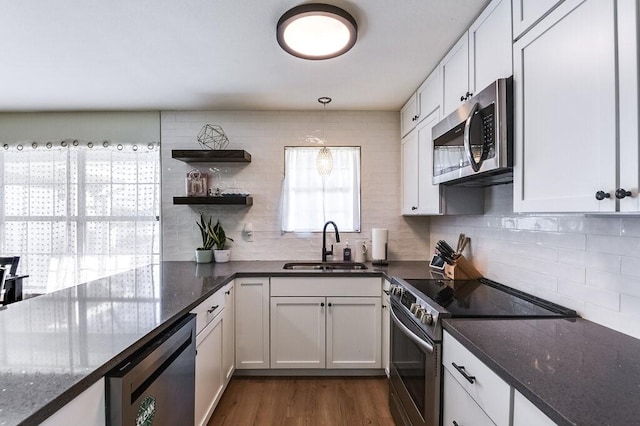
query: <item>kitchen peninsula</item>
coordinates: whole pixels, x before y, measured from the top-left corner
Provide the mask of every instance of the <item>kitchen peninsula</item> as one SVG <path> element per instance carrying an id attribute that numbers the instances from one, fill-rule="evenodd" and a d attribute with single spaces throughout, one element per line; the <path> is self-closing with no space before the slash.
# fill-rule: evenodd
<path id="1" fill-rule="evenodd" d="M 402 278 L 423 278 L 429 274 L 426 262 L 390 262 L 389 267 L 375 268 L 370 263 L 365 271 L 316 271 L 282 270 L 283 261 L 265 261 L 199 265 L 192 262 L 164 262 L 160 265 L 148 266 L 14 304 L 0 311 L 0 334 L 3 362 L 0 372 L 0 425 L 39 424 L 100 380 L 108 371 L 156 336 L 163 334 L 171 324 L 234 279 L 245 277 L 380 277 L 392 281 Z M 640 365 L 630 355 L 640 351 L 640 341 L 581 319 L 572 322 L 567 320 L 550 320 L 549 327 L 540 326 L 548 320 L 531 320 L 537 324 L 535 333 L 526 325 L 529 320 L 499 320 L 487 321 L 465 320 L 445 321 L 445 328 L 506 381 L 558 424 L 597 424 L 605 417 L 608 424 L 624 424 L 640 417 L 640 407 L 627 403 L 625 411 L 606 404 L 616 401 L 636 400 Z M 532 348 L 543 335 L 542 345 L 566 346 L 567 350 L 550 352 L 556 359 L 538 359 L 539 349 L 533 359 L 503 346 L 501 342 L 523 341 L 513 333 L 526 333 Z M 603 368 L 587 384 L 578 378 L 588 374 L 592 365 L 612 366 L 606 377 Z M 583 344 L 593 335 L 606 340 L 609 350 Z M 581 366 L 552 375 L 545 366 L 570 366 L 575 359 Z M 581 406 L 590 405 L 592 410 L 578 412 L 571 400 L 580 395 Z M 522 362 L 509 362 L 511 354 Z M 552 380 L 546 388 L 543 380 Z M 556 393 L 551 389 L 564 389 Z M 528 363 L 535 358 L 538 362 Z"/>

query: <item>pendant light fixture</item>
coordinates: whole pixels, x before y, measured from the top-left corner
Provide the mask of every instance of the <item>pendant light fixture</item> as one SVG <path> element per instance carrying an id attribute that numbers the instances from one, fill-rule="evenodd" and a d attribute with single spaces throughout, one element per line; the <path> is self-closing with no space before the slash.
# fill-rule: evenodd
<path id="1" fill-rule="evenodd" d="M 318 173 L 322 176 L 327 176 L 331 174 L 333 167 L 333 159 L 332 154 L 329 148 L 324 145 L 319 151 L 316 160 L 316 166 Z M 319 103 L 323 104 L 323 116 L 322 135 L 322 139 L 323 143 L 326 143 L 325 132 L 324 128 L 326 124 L 326 105 L 331 102 L 332 99 L 328 97 L 321 97 L 317 99 Z"/>
<path id="2" fill-rule="evenodd" d="M 317 3 L 298 5 L 284 13 L 277 23 L 277 40 L 282 49 L 294 56 L 305 59 L 315 60 L 330 59 L 344 54 L 354 46 L 357 38 L 357 24 L 352 15 L 340 8 L 332 5 Z"/>

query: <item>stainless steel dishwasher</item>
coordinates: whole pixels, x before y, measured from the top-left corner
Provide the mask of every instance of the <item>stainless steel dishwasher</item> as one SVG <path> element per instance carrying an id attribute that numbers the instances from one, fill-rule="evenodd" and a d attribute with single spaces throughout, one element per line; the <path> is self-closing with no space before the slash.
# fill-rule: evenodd
<path id="1" fill-rule="evenodd" d="M 109 372 L 106 377 L 107 409 L 107 425 L 124 425 L 148 426 L 167 425 L 194 425 L 195 373 L 195 356 L 196 314 L 188 314 L 175 323 L 164 333 Z"/>

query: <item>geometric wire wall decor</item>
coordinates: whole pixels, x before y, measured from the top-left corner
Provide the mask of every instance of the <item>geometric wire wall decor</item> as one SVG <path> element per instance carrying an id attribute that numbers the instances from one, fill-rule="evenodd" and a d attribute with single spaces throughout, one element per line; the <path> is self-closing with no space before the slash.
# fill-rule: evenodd
<path id="1" fill-rule="evenodd" d="M 221 126 L 207 124 L 202 127 L 196 138 L 203 148 L 206 148 L 212 150 L 221 150 L 226 148 L 229 143 L 229 140 Z"/>

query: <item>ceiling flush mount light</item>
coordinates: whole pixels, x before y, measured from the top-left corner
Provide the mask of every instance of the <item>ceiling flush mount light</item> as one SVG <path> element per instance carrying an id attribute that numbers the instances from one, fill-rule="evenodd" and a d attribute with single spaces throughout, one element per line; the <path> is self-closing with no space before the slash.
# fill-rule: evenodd
<path id="1" fill-rule="evenodd" d="M 346 11 L 338 7 L 326 4 L 314 3 L 296 6 L 282 15 L 277 24 L 277 41 L 282 48 L 292 55 L 300 58 L 314 60 L 329 59 L 342 55 L 354 46 L 357 38 L 357 25 L 355 19 Z"/>
<path id="2" fill-rule="evenodd" d="M 324 146 L 319 150 L 316 160 L 316 167 L 319 175 L 323 176 L 327 176 L 331 174 L 333 167 L 333 159 L 332 154 L 328 147 Z M 331 102 L 332 99 L 328 97 L 322 97 L 318 99 L 319 103 L 323 104 L 323 121 L 326 121 L 326 105 Z M 324 126 L 323 124 L 322 137 L 323 143 L 326 143 L 324 132 Z"/>

